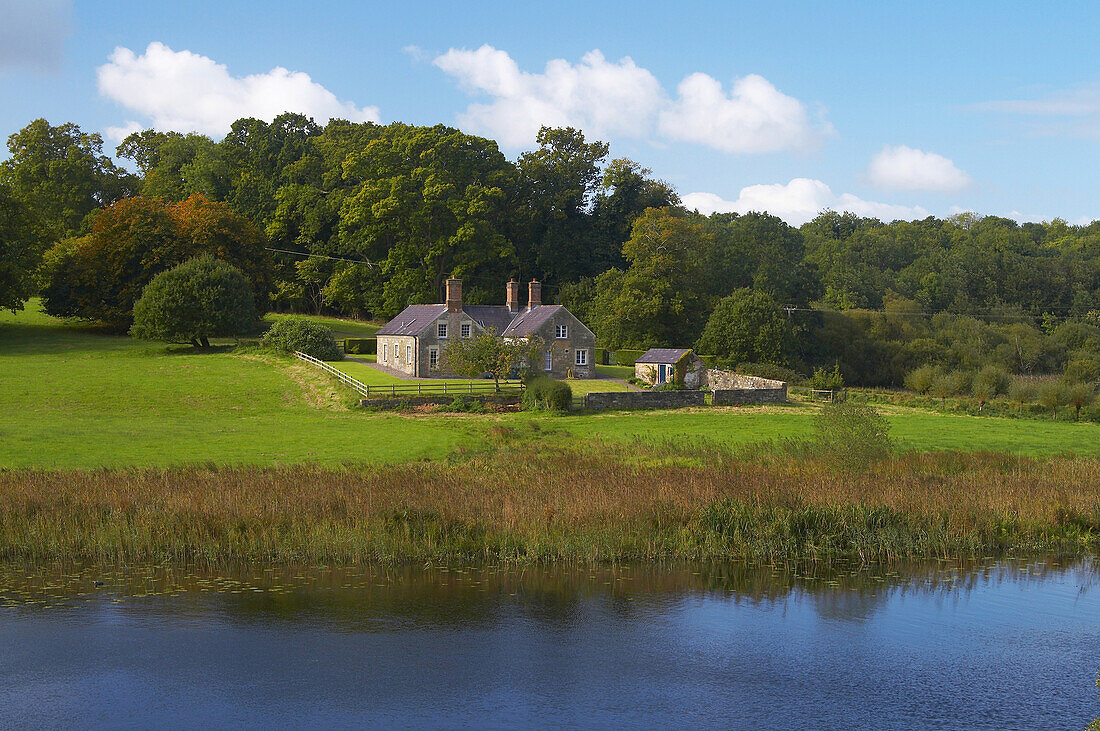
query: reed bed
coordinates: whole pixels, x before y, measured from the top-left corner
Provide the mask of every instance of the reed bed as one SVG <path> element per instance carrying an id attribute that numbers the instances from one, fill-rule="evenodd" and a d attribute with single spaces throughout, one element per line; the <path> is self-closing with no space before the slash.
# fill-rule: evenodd
<path id="1" fill-rule="evenodd" d="M 1100 552 L 1100 461 L 1093 459 L 1034 459 L 995 454 L 903 454 L 880 461 L 864 472 L 845 471 L 820 460 L 758 450 L 747 456 L 712 447 L 594 444 L 583 448 L 504 444 L 453 460 L 386 466 L 239 468 L 204 466 L 164 470 L 0 471 L 0 558 L 9 561 L 80 561 L 110 564 L 181 562 L 213 566 L 249 562 L 268 564 L 454 563 L 459 562 L 525 563 L 740 559 L 879 562 L 889 560 L 1044 554 L 1074 556 Z"/>

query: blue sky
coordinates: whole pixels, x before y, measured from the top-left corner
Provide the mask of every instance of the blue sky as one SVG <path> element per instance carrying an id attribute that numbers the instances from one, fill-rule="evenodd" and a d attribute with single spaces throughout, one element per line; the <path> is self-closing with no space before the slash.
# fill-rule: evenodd
<path id="1" fill-rule="evenodd" d="M 530 146 L 538 123 L 569 123 L 612 143 L 612 155 L 634 158 L 674 185 L 687 202 L 704 210 L 768 209 L 797 224 L 825 206 L 887 218 L 950 214 L 962 209 L 1039 221 L 1059 217 L 1078 223 L 1100 217 L 1098 167 L 1100 133 L 1100 56 L 1095 47 L 1100 4 L 983 2 L 537 3 L 192 2 L 188 3 L 0 0 L 0 132 L 7 136 L 38 116 L 105 133 L 110 149 L 127 128 L 171 126 L 220 136 L 232 116 L 271 116 L 285 105 L 326 120 L 328 115 L 427 124 L 443 122 L 498 139 L 509 158 Z"/>

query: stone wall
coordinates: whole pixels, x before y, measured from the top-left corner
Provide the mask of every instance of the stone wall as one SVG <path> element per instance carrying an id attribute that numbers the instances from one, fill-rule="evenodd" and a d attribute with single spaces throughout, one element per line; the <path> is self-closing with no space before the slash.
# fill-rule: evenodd
<path id="1" fill-rule="evenodd" d="M 787 401 L 787 390 L 785 382 L 781 388 L 756 388 L 722 389 L 712 391 L 713 399 L 712 403 L 716 406 L 725 406 L 772 403 L 783 403 Z"/>
<path id="2" fill-rule="evenodd" d="M 706 382 L 712 390 L 739 390 L 758 389 L 767 390 L 782 389 L 785 393 L 787 384 L 785 382 L 759 377 L 739 374 L 728 371 L 716 369 L 707 369 Z"/>
<path id="3" fill-rule="evenodd" d="M 663 409 L 705 405 L 706 393 L 702 391 L 676 390 L 666 391 L 639 391 L 590 393 L 585 395 L 585 408 L 589 410 L 620 409 Z"/>
<path id="4" fill-rule="evenodd" d="M 359 403 L 360 407 L 368 407 L 386 410 L 410 410 L 419 406 L 428 405 L 449 405 L 458 397 L 487 404 L 508 405 L 516 405 L 521 403 L 521 395 L 517 393 L 503 394 L 472 394 L 456 393 L 447 395 L 413 396 L 402 396 L 361 399 Z"/>

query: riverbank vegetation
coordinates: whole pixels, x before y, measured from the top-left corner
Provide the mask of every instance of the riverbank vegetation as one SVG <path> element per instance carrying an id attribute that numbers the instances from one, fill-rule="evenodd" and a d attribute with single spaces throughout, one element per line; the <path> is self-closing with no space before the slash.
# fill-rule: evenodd
<path id="1" fill-rule="evenodd" d="M 575 562 L 735 559 L 770 561 L 881 561 L 912 558 L 975 558 L 1042 553 L 1075 556 L 1100 551 L 1100 461 L 1093 459 L 1036 459 L 989 454 L 900 454 L 875 461 L 874 470 L 848 470 L 825 457 L 794 456 L 780 447 L 736 452 L 709 446 L 597 443 L 587 447 L 518 446 L 514 428 L 499 425 L 481 450 L 443 460 L 384 466 L 229 468 L 210 466 L 162 470 L 0 471 L 0 557 L 7 561 L 85 561 L 108 564 L 172 561 L 213 565 L 252 561 L 272 563 Z"/>

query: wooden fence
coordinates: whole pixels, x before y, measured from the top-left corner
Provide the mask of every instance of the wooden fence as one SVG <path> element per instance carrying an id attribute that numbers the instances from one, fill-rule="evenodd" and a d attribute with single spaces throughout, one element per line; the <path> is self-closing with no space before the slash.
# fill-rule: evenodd
<path id="1" fill-rule="evenodd" d="M 407 384 L 367 385 L 328 364 L 300 351 L 294 351 L 297 357 L 321 368 L 352 388 L 365 397 L 427 395 L 447 395 L 478 394 L 482 395 L 498 393 L 492 381 L 456 383 L 419 381 Z M 524 389 L 522 382 L 509 381 L 501 383 L 499 393 L 521 393 Z"/>

